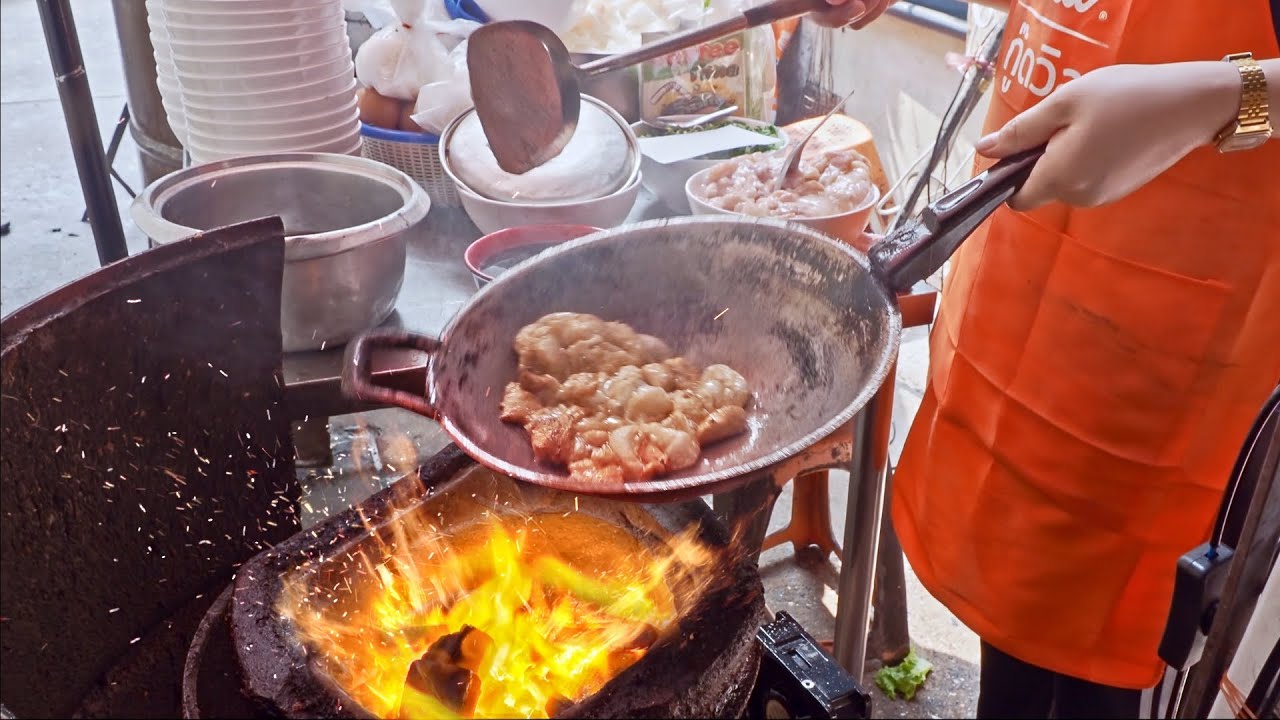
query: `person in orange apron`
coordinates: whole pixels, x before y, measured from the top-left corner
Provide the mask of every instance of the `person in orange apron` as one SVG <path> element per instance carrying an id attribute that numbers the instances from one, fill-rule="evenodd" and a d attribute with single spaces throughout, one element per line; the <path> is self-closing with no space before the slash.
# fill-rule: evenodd
<path id="1" fill-rule="evenodd" d="M 1166 622 L 1178 556 L 1205 540 L 1237 452 L 1257 409 L 1280 378 L 1280 141 L 1265 131 L 1280 116 L 1280 3 L 1263 0 L 1012 0 L 996 72 L 980 168 L 1011 152 L 1049 142 L 1046 152 L 1019 193 L 968 240 L 955 255 L 932 334 L 929 383 L 894 477 L 891 517 L 907 558 L 924 586 L 983 640 L 979 717 L 1135 717 L 1165 670 L 1156 652 Z M 833 0 L 819 22 L 865 26 L 892 0 Z"/>

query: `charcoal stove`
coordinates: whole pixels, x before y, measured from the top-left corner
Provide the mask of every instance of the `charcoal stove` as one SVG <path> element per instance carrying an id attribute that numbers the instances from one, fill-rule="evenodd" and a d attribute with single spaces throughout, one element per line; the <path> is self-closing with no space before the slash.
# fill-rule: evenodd
<path id="1" fill-rule="evenodd" d="M 438 516 L 440 523 L 461 525 L 477 515 L 512 508 L 518 512 L 592 516 L 638 537 L 694 529 L 703 544 L 723 551 L 728 566 L 717 568 L 714 584 L 699 595 L 696 606 L 681 608 L 677 627 L 654 645 L 642 659 L 609 681 L 602 689 L 560 713 L 557 717 L 643 717 L 740 716 L 745 710 L 760 657 L 754 634 L 765 619 L 763 588 L 753 560 L 730 553 L 730 536 L 703 503 L 645 506 L 581 498 L 521 485 L 480 468 L 453 445 L 425 463 L 416 478 L 403 480 L 365 502 L 255 557 L 240 569 L 223 614 L 221 644 L 234 647 L 244 696 L 258 714 L 291 717 L 366 717 L 370 714 L 325 675 L 297 638 L 293 625 L 274 612 L 288 575 L 307 565 L 329 584 L 351 569 L 344 560 L 368 547 L 374 533 L 384 533 L 407 512 Z M 205 670 L 200 655 L 219 644 L 209 643 L 193 646 L 187 673 L 187 717 L 213 717 L 205 705 L 221 701 L 227 694 L 227 673 Z"/>
<path id="2" fill-rule="evenodd" d="M 264 221 L 208 233 L 125 259 L 26 306 L 3 320 L 3 472 L 0 481 L 0 571 L 0 630 L 0 707 L 18 717 L 247 717 L 282 712 L 265 671 L 246 684 L 257 665 L 244 661 L 232 635 L 235 593 L 251 591 L 227 582 L 248 577 L 241 563 L 265 561 L 264 547 L 303 549 L 317 536 L 298 533 L 293 507 L 298 495 L 280 365 L 279 292 L 284 257 L 280 222 Z M 813 693 L 822 683 L 804 684 L 806 668 L 782 662 L 757 630 L 766 619 L 754 562 L 738 557 L 712 605 L 685 613 L 680 632 L 563 716 L 747 715 L 762 687 L 753 684 L 762 656 L 775 665 L 769 683 L 789 685 L 792 699 Z M 694 523 L 712 544 L 727 544 L 729 536 L 700 503 L 634 509 L 667 528 Z M 471 464 L 454 450 L 424 467 L 423 477 L 449 479 Z M 278 695 L 318 689 L 325 681 L 312 673 L 294 673 Z M 848 449 L 823 447 L 807 458 L 816 466 L 846 462 Z M 422 484 L 400 484 L 384 501 L 399 502 Z M 780 483 L 762 477 L 763 505 L 771 502 Z M 786 653 L 811 659 L 792 640 Z M 359 716 L 359 709 L 345 706 L 332 715 Z M 297 651 L 278 643 L 276 660 Z M 258 628 L 270 647 L 270 629 Z"/>
<path id="3" fill-rule="evenodd" d="M 0 703 L 17 717 L 171 717 L 179 715 L 182 659 L 197 624 L 238 563 L 296 531 L 292 508 L 297 495 L 288 420 L 282 408 L 279 308 L 284 244 L 281 222 L 267 220 L 210 232 L 115 263 L 31 303 L 3 319 L 0 370 L 3 389 L 0 471 L 0 665 Z"/>
<path id="4" fill-rule="evenodd" d="M 794 620 L 784 614 L 768 625 L 756 562 L 733 548 L 730 534 L 702 502 L 646 506 L 575 497 L 518 483 L 480 468 L 453 445 L 426 462 L 418 472 L 352 508 L 256 556 L 241 568 L 235 581 L 209 611 L 189 651 L 184 676 L 184 716 L 188 718 L 261 717 L 357 718 L 374 716 L 329 676 L 288 619 L 275 611 L 291 573 L 314 572 L 323 584 L 339 585 L 352 568 L 351 560 L 409 512 L 435 516 L 441 524 L 463 524 L 478 514 L 514 509 L 519 512 L 594 516 L 637 535 L 695 530 L 700 541 L 725 553 L 713 581 L 692 606 L 683 608 L 676 627 L 651 647 L 646 655 L 591 695 L 553 716 L 571 717 L 869 717 L 869 698 Z"/>

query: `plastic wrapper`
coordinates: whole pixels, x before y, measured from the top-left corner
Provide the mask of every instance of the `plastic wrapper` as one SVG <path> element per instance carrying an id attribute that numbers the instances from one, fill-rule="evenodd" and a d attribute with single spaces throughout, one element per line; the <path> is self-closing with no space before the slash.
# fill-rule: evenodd
<path id="1" fill-rule="evenodd" d="M 643 63 L 640 68 L 641 116 L 647 120 L 666 115 L 688 115 L 705 113 L 731 105 L 737 105 L 742 116 L 772 123 L 776 113 L 777 47 L 773 30 L 769 25 L 735 33 Z M 721 20 L 757 4 L 758 0 L 714 0 L 692 23 L 685 21 L 677 30 Z M 646 40 L 660 39 L 658 35 L 646 36 Z"/>
<path id="2" fill-rule="evenodd" d="M 355 60 L 355 72 L 360 82 L 386 97 L 413 102 L 424 85 L 449 80 L 455 73 L 449 53 L 479 25 L 471 21 L 440 19 L 435 9 L 428 12 L 425 0 L 390 0 L 397 21 L 384 26 L 359 47 Z"/>

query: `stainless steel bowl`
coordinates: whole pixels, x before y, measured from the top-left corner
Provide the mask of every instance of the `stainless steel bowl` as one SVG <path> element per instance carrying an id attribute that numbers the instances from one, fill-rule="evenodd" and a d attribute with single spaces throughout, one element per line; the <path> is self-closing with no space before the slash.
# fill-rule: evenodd
<path id="1" fill-rule="evenodd" d="M 640 77 L 638 68 L 633 66 L 612 71 L 583 80 L 580 88 L 583 93 L 600 99 L 621 115 L 628 124 L 640 121 L 641 116 L 640 99 Z M 580 65 L 608 56 L 603 54 L 579 53 L 571 53 L 571 58 L 575 65 Z"/>
<path id="2" fill-rule="evenodd" d="M 150 185 L 133 201 L 132 217 L 154 243 L 170 243 L 200 231 L 267 216 L 281 216 L 287 233 L 282 297 L 283 350 L 293 352 L 336 346 L 384 321 L 393 310 L 403 282 L 406 259 L 406 235 L 428 212 L 431 204 L 425 191 L 402 171 L 365 158 L 323 153 L 291 153 L 243 157 L 195 166 L 170 174 Z"/>

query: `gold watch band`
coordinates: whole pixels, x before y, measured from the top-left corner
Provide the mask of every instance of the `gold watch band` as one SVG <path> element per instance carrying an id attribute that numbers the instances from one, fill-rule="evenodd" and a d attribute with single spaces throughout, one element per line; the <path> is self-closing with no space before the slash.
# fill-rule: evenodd
<path id="1" fill-rule="evenodd" d="M 1259 146 L 1270 138 L 1272 131 L 1269 119 L 1270 111 L 1267 95 L 1267 79 L 1264 71 L 1249 52 L 1227 55 L 1223 60 L 1235 65 L 1241 76 L 1241 98 L 1237 118 L 1222 130 L 1216 140 L 1218 149 L 1223 152 L 1247 149 Z"/>

